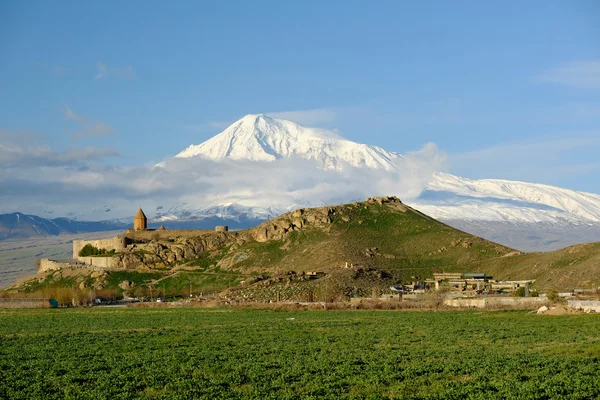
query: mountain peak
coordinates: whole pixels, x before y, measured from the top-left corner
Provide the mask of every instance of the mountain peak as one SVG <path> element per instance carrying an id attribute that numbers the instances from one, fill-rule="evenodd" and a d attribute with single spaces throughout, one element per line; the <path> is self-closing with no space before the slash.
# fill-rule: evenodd
<path id="1" fill-rule="evenodd" d="M 271 117 L 269 117 L 265 114 L 260 113 L 258 114 L 248 114 L 241 118 L 239 121 L 256 121 L 260 119 L 271 119 Z"/>
<path id="2" fill-rule="evenodd" d="M 317 161 L 322 168 L 341 170 L 345 164 L 357 167 L 391 170 L 395 169 L 395 160 L 401 156 L 390 152 L 376 146 L 356 143 L 342 138 L 336 132 L 331 130 L 305 127 L 291 121 L 271 117 L 264 114 L 248 114 L 232 124 L 221 133 L 198 145 L 192 145 L 175 156 L 181 158 L 200 157 L 217 161 L 229 160 L 243 160 L 268 162 L 284 158 L 301 158 Z"/>

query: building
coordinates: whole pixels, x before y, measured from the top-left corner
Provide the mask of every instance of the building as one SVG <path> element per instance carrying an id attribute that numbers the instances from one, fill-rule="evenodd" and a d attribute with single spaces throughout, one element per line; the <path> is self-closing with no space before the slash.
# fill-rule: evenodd
<path id="1" fill-rule="evenodd" d="M 134 230 L 138 231 L 139 230 L 146 230 L 147 228 L 147 218 L 144 213 L 142 209 L 140 208 L 136 214 L 134 218 Z"/>
<path id="2" fill-rule="evenodd" d="M 465 274 L 461 273 L 434 273 L 434 280 L 426 280 L 427 284 L 435 284 L 435 290 L 440 290 L 441 286 L 443 286 L 452 290 L 466 290 L 467 288 L 475 290 L 481 290 L 485 288 L 487 283 L 493 278 L 483 273 L 469 273 Z"/>

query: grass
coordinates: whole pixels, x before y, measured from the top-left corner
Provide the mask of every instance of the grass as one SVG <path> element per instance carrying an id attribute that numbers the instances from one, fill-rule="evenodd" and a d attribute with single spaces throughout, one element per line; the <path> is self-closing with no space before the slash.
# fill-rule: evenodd
<path id="1" fill-rule="evenodd" d="M 398 281 L 410 282 L 413 276 L 427 277 L 436 271 L 449 271 L 469 272 L 473 268 L 480 268 L 474 263 L 495 258 L 511 252 L 509 248 L 464 233 L 432 219 L 400 204 L 360 203 L 356 206 L 333 206 L 332 224 L 308 224 L 300 230 L 291 232 L 283 240 L 272 240 L 262 243 L 250 241 L 235 249 L 235 254 L 245 254 L 244 260 L 233 263 L 232 267 L 249 272 L 258 270 L 274 272 L 297 271 L 338 271 L 347 263 L 391 271 Z M 377 248 L 375 256 L 366 255 L 367 249 Z M 305 218 L 320 210 L 306 210 Z M 462 247 L 463 242 L 468 243 L 470 247 Z M 224 258 L 234 256 L 230 254 Z"/>
<path id="2" fill-rule="evenodd" d="M 347 312 L 241 310 L 237 309 L 62 309 L 43 310 L 0 311 L 0 398 L 41 398 L 48 399 L 81 398 L 239 399 L 436 398 L 460 399 L 549 398 L 589 399 L 600 397 L 600 374 L 597 365 L 600 360 L 600 321 L 595 315 L 540 316 L 517 312 Z"/>
<path id="3" fill-rule="evenodd" d="M 204 271 L 217 264 L 223 256 L 227 249 L 228 248 L 223 248 L 222 250 L 213 255 L 208 252 L 204 252 L 199 256 L 195 258 L 191 259 L 185 259 L 181 261 L 177 262 L 177 264 L 182 265 L 193 267 L 199 267 L 195 270 Z"/>
<path id="4" fill-rule="evenodd" d="M 116 289 L 121 282 L 126 281 L 132 282 L 139 286 L 143 284 L 148 281 L 162 278 L 164 275 L 160 273 L 147 273 L 132 271 L 111 271 L 108 275 L 108 281 L 106 287 L 108 289 Z"/>
<path id="5" fill-rule="evenodd" d="M 189 292 L 191 282 L 191 290 L 193 294 L 197 294 L 201 293 L 205 294 L 218 293 L 225 289 L 239 285 L 239 283 L 249 276 L 233 273 L 227 271 L 223 272 L 216 271 L 214 272 L 181 272 L 170 277 L 163 279 L 154 286 L 158 289 L 165 289 L 167 292 L 184 294 Z"/>
<path id="6" fill-rule="evenodd" d="M 254 229 L 224 234 L 202 231 L 164 231 L 157 236 L 165 244 L 179 235 L 197 248 L 211 249 L 195 257 L 171 263 L 152 263 L 148 266 L 157 272 L 168 272 L 173 268 L 193 269 L 200 274 L 197 280 L 199 290 L 212 292 L 224 289 L 253 274 L 265 272 L 272 276 L 289 272 L 315 271 L 336 275 L 335 280 L 341 292 L 353 291 L 356 285 L 387 285 L 405 283 L 432 276 L 433 272 L 484 272 L 500 280 L 534 279 L 536 288 L 542 291 L 554 289 L 568 291 L 574 288 L 588 288 L 600 286 L 600 244 L 583 245 L 548 253 L 517 254 L 514 250 L 452 228 L 399 203 L 380 204 L 368 202 L 304 210 L 301 215 L 285 214 Z M 368 269 L 383 270 L 391 279 L 375 282 L 371 279 L 360 284 L 350 277 L 343 267 L 348 263 Z M 170 283 L 168 279 L 162 284 L 180 290 L 185 286 L 175 279 Z M 157 232 L 142 232 L 143 237 L 155 237 Z M 37 285 L 39 290 L 53 282 L 49 280 Z M 291 222 L 298 225 L 284 235 L 282 229 L 292 228 Z M 269 234 L 267 241 L 257 242 L 257 236 L 264 240 L 265 231 Z M 137 254 L 149 254 L 149 250 L 137 250 Z M 111 288 L 119 283 L 111 278 Z"/>

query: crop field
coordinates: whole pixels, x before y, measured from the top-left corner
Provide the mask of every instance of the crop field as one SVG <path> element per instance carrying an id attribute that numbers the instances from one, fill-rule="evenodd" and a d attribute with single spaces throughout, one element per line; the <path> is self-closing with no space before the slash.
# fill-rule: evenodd
<path id="1" fill-rule="evenodd" d="M 592 315 L 539 316 L 523 312 L 477 312 L 302 311 L 180 308 L 176 309 L 81 308 L 74 309 L 0 311 L 0 398 L 81 399 L 121 399 L 142 398 L 187 399 L 193 398 L 316 399 L 336 398 L 369 399 L 402 398 L 461 399 L 466 398 L 587 399 L 600 397 L 600 317 Z"/>

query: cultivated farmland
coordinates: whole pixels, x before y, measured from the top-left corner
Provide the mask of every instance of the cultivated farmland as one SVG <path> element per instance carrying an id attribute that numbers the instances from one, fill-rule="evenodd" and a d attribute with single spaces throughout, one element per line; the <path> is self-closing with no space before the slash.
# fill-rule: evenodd
<path id="1" fill-rule="evenodd" d="M 521 312 L 285 311 L 229 309 L 107 309 L 74 309 L 0 311 L 0 398 L 83 398 L 106 399 L 145 398 L 178 399 L 201 398 L 263 399 L 340 398 L 529 398 L 596 398 L 600 396 L 600 318 L 595 315 L 540 316 Z"/>

